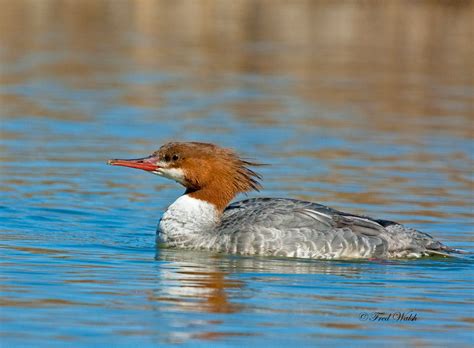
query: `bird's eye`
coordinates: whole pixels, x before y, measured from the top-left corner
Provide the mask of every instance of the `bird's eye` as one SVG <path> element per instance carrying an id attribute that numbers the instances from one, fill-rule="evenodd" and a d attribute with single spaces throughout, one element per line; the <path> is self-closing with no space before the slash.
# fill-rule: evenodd
<path id="1" fill-rule="evenodd" d="M 164 157 L 164 161 L 168 162 L 169 160 L 170 162 L 170 156 L 169 155 L 165 155 Z"/>
<path id="2" fill-rule="evenodd" d="M 179 159 L 179 156 L 176 154 L 175 153 L 172 157 L 172 160 L 175 161 Z"/>

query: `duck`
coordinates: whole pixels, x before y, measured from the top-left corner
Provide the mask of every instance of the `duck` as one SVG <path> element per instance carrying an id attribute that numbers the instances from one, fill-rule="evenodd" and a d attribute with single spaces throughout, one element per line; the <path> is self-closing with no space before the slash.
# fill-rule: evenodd
<path id="1" fill-rule="evenodd" d="M 159 222 L 157 232 L 157 242 L 164 247 L 195 250 L 205 250 L 218 253 L 316 259 L 372 259 L 417 258 L 436 255 L 449 256 L 463 251 L 447 246 L 426 233 L 393 221 L 343 212 L 317 203 L 290 198 L 256 197 L 231 203 L 238 194 L 261 190 L 262 176 L 252 169 L 262 164 L 245 159 L 233 150 L 210 143 L 198 142 L 168 142 L 147 157 L 135 159 L 110 159 L 107 164 L 138 169 L 172 180 L 183 186 L 186 190 L 166 210 Z"/>

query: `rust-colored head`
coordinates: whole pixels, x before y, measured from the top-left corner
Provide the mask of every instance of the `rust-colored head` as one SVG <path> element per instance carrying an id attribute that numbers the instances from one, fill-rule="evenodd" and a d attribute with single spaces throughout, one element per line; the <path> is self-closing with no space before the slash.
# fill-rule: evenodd
<path id="1" fill-rule="evenodd" d="M 124 166 L 141 169 L 177 181 L 186 187 L 186 192 L 195 198 L 205 200 L 216 205 L 218 209 L 223 210 L 236 194 L 253 190 L 257 190 L 261 187 L 259 181 L 260 175 L 248 168 L 248 166 L 256 166 L 260 164 L 241 159 L 234 151 L 213 144 L 196 142 L 171 142 L 164 145 L 149 157 L 131 160 L 111 160 L 107 163 L 113 165 Z"/>

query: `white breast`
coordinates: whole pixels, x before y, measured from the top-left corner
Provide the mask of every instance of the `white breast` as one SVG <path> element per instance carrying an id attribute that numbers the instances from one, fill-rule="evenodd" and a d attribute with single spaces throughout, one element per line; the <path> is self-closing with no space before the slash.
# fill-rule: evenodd
<path id="1" fill-rule="evenodd" d="M 188 195 L 183 195 L 176 200 L 167 210 L 163 215 L 159 225 L 160 230 L 159 237 L 160 241 L 172 246 L 192 248 L 200 248 L 205 247 L 202 243 L 209 243 L 209 236 L 214 230 L 219 221 L 218 212 L 214 205 L 205 201 L 193 198 Z"/>

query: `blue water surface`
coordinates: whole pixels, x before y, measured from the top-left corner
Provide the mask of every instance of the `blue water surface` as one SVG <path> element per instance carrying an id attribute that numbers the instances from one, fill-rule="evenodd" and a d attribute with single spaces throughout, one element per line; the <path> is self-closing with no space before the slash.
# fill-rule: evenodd
<path id="1" fill-rule="evenodd" d="M 342 210 L 395 220 L 429 233 L 450 246 L 474 252 L 472 104 L 474 89 L 465 75 L 464 62 L 456 60 L 456 46 L 448 56 L 435 55 L 429 71 L 404 46 L 396 48 L 409 63 L 368 52 L 363 40 L 356 36 L 350 46 L 340 37 L 313 36 L 308 42 L 277 34 L 273 27 L 286 25 L 272 20 L 260 37 L 227 42 L 229 32 L 215 46 L 185 29 L 170 33 L 167 25 L 156 27 L 146 20 L 149 10 L 133 6 L 135 12 L 113 4 L 107 12 L 97 3 L 77 2 L 76 12 L 57 7 L 78 20 L 39 21 L 53 10 L 38 3 L 39 13 L 24 2 L 10 3 L 12 20 L 6 22 L 10 33 L 2 42 L 1 126 L 0 281 L 0 343 L 2 347 L 124 346 L 302 346 L 473 346 L 473 256 L 468 254 L 453 258 L 438 257 L 402 260 L 327 261 L 236 256 L 159 248 L 155 244 L 156 225 L 165 208 L 184 191 L 176 183 L 135 170 L 106 166 L 107 159 L 145 156 L 169 140 L 191 140 L 213 142 L 270 165 L 258 168 L 264 178 L 264 190 L 248 195 L 298 198 L 319 202 Z M 142 14 L 141 25 L 118 26 L 131 12 Z M 383 49 L 387 33 L 381 32 L 374 50 Z M 170 18 L 185 16 L 160 3 Z M 440 8 L 418 3 L 427 14 Z M 13 34 L 31 37 L 31 41 L 20 40 Z M 319 9 L 328 15 L 329 2 Z M 357 14 L 378 10 L 359 8 Z M 29 15 L 37 21 L 19 21 Z M 237 27 L 246 27 L 248 19 L 243 20 Z M 427 38 L 438 45 L 446 41 Z M 342 4 L 334 13 L 347 10 Z"/>

